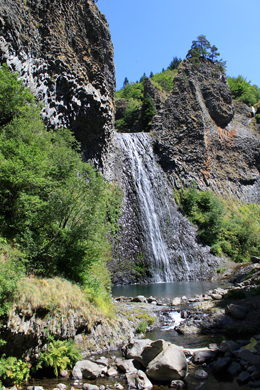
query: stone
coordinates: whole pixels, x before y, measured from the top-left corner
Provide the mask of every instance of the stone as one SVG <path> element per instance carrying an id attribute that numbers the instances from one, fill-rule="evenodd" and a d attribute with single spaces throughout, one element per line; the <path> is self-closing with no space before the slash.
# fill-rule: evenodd
<path id="1" fill-rule="evenodd" d="M 119 370 L 123 373 L 127 373 L 136 371 L 136 369 L 133 363 L 133 359 L 129 359 L 125 360 L 121 359 L 116 359 L 116 363 L 118 370 Z"/>
<path id="2" fill-rule="evenodd" d="M 106 373 L 109 377 L 116 376 L 118 374 L 117 370 L 112 367 L 108 369 Z"/>
<path id="3" fill-rule="evenodd" d="M 259 390 L 260 388 L 260 381 L 252 382 L 252 381 L 248 383 L 248 386 L 251 388 L 255 388 Z"/>
<path id="4" fill-rule="evenodd" d="M 99 390 L 99 387 L 96 385 L 87 383 L 83 383 L 82 388 L 84 390 Z"/>
<path id="5" fill-rule="evenodd" d="M 124 386 L 119 383 L 117 383 L 113 386 L 118 390 L 124 390 Z"/>
<path id="6" fill-rule="evenodd" d="M 256 369 L 252 374 L 251 372 L 251 377 L 253 381 L 260 380 L 260 370 L 258 369 Z"/>
<path id="7" fill-rule="evenodd" d="M 60 383 L 56 385 L 56 389 L 57 388 L 61 390 L 65 390 L 67 387 L 65 384 L 61 383 Z"/>
<path id="8" fill-rule="evenodd" d="M 176 306 L 181 304 L 181 298 L 180 297 L 176 297 L 171 301 L 171 305 L 174 306 Z"/>
<path id="9" fill-rule="evenodd" d="M 157 298 L 155 298 L 151 296 L 147 298 L 147 302 L 150 303 L 154 303 L 155 301 L 155 304 L 157 300 L 155 299 Z"/>
<path id="10" fill-rule="evenodd" d="M 195 351 L 192 358 L 193 363 L 197 364 L 201 364 L 211 362 L 216 358 L 217 354 L 215 351 L 211 350 L 203 350 L 201 351 Z"/>
<path id="11" fill-rule="evenodd" d="M 89 360 L 83 360 L 78 362 L 77 362 L 72 371 L 72 375 L 73 379 L 83 379 L 81 378 L 88 379 L 95 379 L 99 377 L 107 372 L 107 368 L 102 365 L 99 365 Z"/>
<path id="12" fill-rule="evenodd" d="M 151 389 L 153 386 L 149 379 L 148 379 L 146 375 L 143 371 L 139 370 L 135 371 L 137 372 L 128 373 L 126 374 L 126 378 L 128 386 L 128 387 L 133 388 L 140 389 L 138 390 L 145 389 Z"/>
<path id="13" fill-rule="evenodd" d="M 172 382 L 171 380 L 170 387 L 171 388 L 176 388 L 178 389 L 185 388 L 185 383 L 181 380 L 173 380 Z"/>
<path id="14" fill-rule="evenodd" d="M 257 365 L 260 365 L 260 356 L 257 354 L 255 354 L 250 351 L 245 349 L 245 350 L 240 351 L 236 353 L 236 355 L 238 358 L 247 362 L 247 364 L 259 366 Z"/>
<path id="15" fill-rule="evenodd" d="M 260 258 L 255 256 L 251 256 L 251 261 L 254 263 L 260 263 Z"/>
<path id="16" fill-rule="evenodd" d="M 226 314 L 230 314 L 233 317 L 241 320 L 245 318 L 248 312 L 248 308 L 243 306 L 233 304 L 229 304 L 231 305 L 227 306 L 226 311 L 225 309 Z"/>
<path id="17" fill-rule="evenodd" d="M 241 366 L 238 362 L 232 361 L 227 370 L 227 373 L 234 377 L 238 375 L 241 371 L 242 370 Z"/>
<path id="18" fill-rule="evenodd" d="M 132 299 L 132 302 L 140 302 L 144 303 L 147 302 L 146 297 L 145 297 L 141 295 L 137 296 Z"/>
<path id="19" fill-rule="evenodd" d="M 222 295 L 221 294 L 213 293 L 212 292 L 211 297 L 215 300 L 221 300 L 222 299 Z"/>
<path id="20" fill-rule="evenodd" d="M 198 379 L 203 380 L 208 378 L 208 373 L 202 369 L 198 370 L 197 370 L 194 375 L 195 378 Z"/>
<path id="21" fill-rule="evenodd" d="M 173 344 L 171 344 L 152 360 L 148 365 L 146 371 L 147 376 L 152 380 L 167 381 L 178 379 L 182 379 L 186 376 L 188 367 L 185 355 L 182 348 L 177 346 Z"/>
<path id="22" fill-rule="evenodd" d="M 225 357 L 223 358 L 219 358 L 213 366 L 212 368 L 214 372 L 222 372 L 222 371 L 227 369 L 227 368 L 231 362 L 231 358 L 229 357 Z"/>
<path id="23" fill-rule="evenodd" d="M 102 356 L 100 358 L 95 361 L 94 362 L 98 364 L 105 365 L 103 366 L 108 366 L 108 359 L 106 357 Z"/>
<path id="24" fill-rule="evenodd" d="M 142 340 L 135 339 L 133 343 L 128 344 L 126 348 L 127 353 L 126 354 L 126 358 L 129 359 L 134 359 L 141 363 L 145 368 L 146 368 L 150 361 L 151 361 L 162 351 L 168 347 L 168 342 L 167 344 L 164 340 L 160 340 L 152 341 L 148 339 Z"/>
<path id="25" fill-rule="evenodd" d="M 247 383 L 250 379 L 250 374 L 246 371 L 242 371 L 237 378 L 237 382 L 239 385 L 243 385 Z"/>
<path id="26" fill-rule="evenodd" d="M 228 352 L 232 352 L 239 349 L 239 345 L 236 343 L 232 341 L 224 340 L 223 340 L 220 345 L 220 351 L 223 353 Z"/>
<path id="27" fill-rule="evenodd" d="M 60 376 L 63 377 L 67 377 L 69 374 L 70 373 L 66 370 L 61 370 L 59 373 Z"/>

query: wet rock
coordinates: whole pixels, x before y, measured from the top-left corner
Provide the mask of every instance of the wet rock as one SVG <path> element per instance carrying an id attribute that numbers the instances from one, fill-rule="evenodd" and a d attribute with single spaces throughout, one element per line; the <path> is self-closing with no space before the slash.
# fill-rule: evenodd
<path id="1" fill-rule="evenodd" d="M 180 297 L 176 297 L 171 301 L 171 305 L 174 306 L 176 306 L 181 304 L 181 298 Z"/>
<path id="2" fill-rule="evenodd" d="M 102 365 L 99 365 L 89 360 L 83 360 L 78 362 L 77 362 L 72 371 L 72 375 L 73 379 L 83 379 L 81 378 L 88 379 L 95 379 L 99 377 L 107 372 L 107 368 Z"/>
<path id="3" fill-rule="evenodd" d="M 62 377 L 66 377 L 70 374 L 69 373 L 67 370 L 63 370 L 59 372 L 59 375 Z"/>
<path id="4" fill-rule="evenodd" d="M 64 390 L 68 387 L 64 384 L 62 383 L 58 383 L 60 384 L 56 385 L 56 389 L 57 388 L 61 390 Z"/>
<path id="5" fill-rule="evenodd" d="M 256 369 L 251 375 L 251 377 L 253 381 L 260 380 L 260 369 Z"/>
<path id="6" fill-rule="evenodd" d="M 239 385 L 243 385 L 247 383 L 250 379 L 250 374 L 246 371 L 242 371 L 237 378 L 237 382 Z"/>
<path id="7" fill-rule="evenodd" d="M 214 372 L 220 372 L 227 369 L 227 368 L 231 362 L 231 358 L 229 357 L 225 357 L 223 358 L 219 358 L 213 366 L 212 368 Z"/>
<path id="8" fill-rule="evenodd" d="M 124 360 L 122 359 L 116 359 L 116 363 L 118 370 L 119 370 L 124 373 L 126 373 L 133 372 L 137 370 L 134 365 L 133 363 L 133 359 Z"/>
<path id="9" fill-rule="evenodd" d="M 257 354 L 255 354 L 248 350 L 243 350 L 238 352 L 237 351 L 236 355 L 239 359 L 243 360 L 248 363 L 246 364 L 255 365 L 260 365 L 260 356 Z"/>
<path id="10" fill-rule="evenodd" d="M 199 370 L 197 370 L 194 375 L 195 378 L 201 380 L 207 379 L 208 377 L 208 373 L 205 371 L 201 369 Z"/>
<path id="11" fill-rule="evenodd" d="M 173 380 L 172 382 L 171 380 L 170 387 L 171 388 L 176 388 L 178 389 L 185 388 L 185 383 L 181 380 Z"/>
<path id="12" fill-rule="evenodd" d="M 160 340 L 152 341 L 148 339 L 142 340 L 135 339 L 133 343 L 129 343 L 126 348 L 126 352 L 125 357 L 128 359 L 134 359 L 141 363 L 144 367 L 147 367 L 149 363 L 150 362 L 161 352 L 168 347 L 168 342 L 167 344 L 164 340 Z"/>
<path id="13" fill-rule="evenodd" d="M 241 320 L 245 318 L 248 312 L 248 308 L 243 306 L 232 304 L 230 304 L 226 309 L 226 314 L 230 314 L 233 317 Z"/>
<path id="14" fill-rule="evenodd" d="M 132 299 L 132 302 L 143 302 L 141 303 L 147 302 L 146 297 L 145 297 L 141 295 L 137 296 Z"/>
<path id="15" fill-rule="evenodd" d="M 241 371 L 242 370 L 241 366 L 238 362 L 232 361 L 230 365 L 227 370 L 227 373 L 234 377 L 238 375 Z"/>
<path id="16" fill-rule="evenodd" d="M 130 388 L 143 389 L 151 389 L 153 386 L 149 379 L 148 379 L 146 375 L 143 371 L 139 370 L 135 371 L 137 372 L 129 373 L 127 373 L 126 376 L 127 383 Z"/>
<path id="17" fill-rule="evenodd" d="M 260 381 L 255 381 L 257 382 L 249 382 L 248 385 L 250 388 L 254 388 L 259 389 L 260 387 Z"/>
<path id="18" fill-rule="evenodd" d="M 85 383 L 82 385 L 82 389 L 85 390 L 99 390 L 99 387 L 93 384 Z"/>
<path id="19" fill-rule="evenodd" d="M 201 364 L 211 362 L 216 359 L 217 354 L 215 351 L 209 350 L 203 350 L 201 351 L 195 351 L 193 355 L 192 360 L 195 364 Z"/>
<path id="20" fill-rule="evenodd" d="M 260 258 L 255 256 L 251 256 L 251 261 L 254 263 L 260 263 Z"/>
<path id="21" fill-rule="evenodd" d="M 118 374 L 117 370 L 111 367 L 111 368 L 108 369 L 106 373 L 109 377 L 112 377 L 117 375 Z"/>
<path id="22" fill-rule="evenodd" d="M 170 381 L 176 379 L 181 379 L 185 377 L 187 372 L 188 367 L 185 355 L 183 349 L 173 344 L 171 344 L 152 360 L 147 367 L 146 373 L 149 378 L 153 380 L 166 381 Z"/>
<path id="23" fill-rule="evenodd" d="M 220 347 L 220 351 L 223 353 L 228 352 L 232 352 L 239 349 L 239 345 L 236 343 L 232 341 L 225 340 L 221 342 Z"/>

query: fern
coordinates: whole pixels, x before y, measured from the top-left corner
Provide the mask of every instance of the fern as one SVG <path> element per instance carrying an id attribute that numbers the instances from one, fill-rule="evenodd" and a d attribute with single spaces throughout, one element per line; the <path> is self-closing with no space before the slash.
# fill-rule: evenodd
<path id="1" fill-rule="evenodd" d="M 43 368 L 43 366 L 48 367 L 52 367 L 54 371 L 55 376 L 59 376 L 58 375 L 59 370 L 66 370 L 68 366 L 70 369 L 74 363 L 78 360 L 82 359 L 81 353 L 76 349 L 75 344 L 72 340 L 67 341 L 57 340 L 52 340 L 48 346 L 47 350 L 43 353 L 41 353 L 38 360 L 36 369 Z"/>

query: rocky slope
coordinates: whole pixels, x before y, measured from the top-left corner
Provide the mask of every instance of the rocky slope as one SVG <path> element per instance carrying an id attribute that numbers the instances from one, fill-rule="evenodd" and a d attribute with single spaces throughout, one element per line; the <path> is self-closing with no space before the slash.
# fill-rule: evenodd
<path id="1" fill-rule="evenodd" d="M 49 128 L 65 126 L 73 130 L 77 138 L 82 144 L 86 159 L 91 160 L 97 167 L 102 168 L 109 143 L 110 136 L 113 126 L 113 115 L 115 80 L 115 75 L 113 59 L 113 48 L 108 25 L 104 16 L 99 11 L 93 0 L 21 0 L 0 0 L 0 63 L 6 62 L 11 70 L 18 72 L 25 85 L 29 87 L 37 98 L 43 103 L 42 116 Z"/>
<path id="2" fill-rule="evenodd" d="M 153 120 L 152 130 L 154 137 L 154 150 L 158 155 L 160 164 L 167 173 L 174 187 L 186 186 L 194 179 L 200 189 L 210 188 L 217 193 L 227 196 L 237 197 L 246 202 L 259 202 L 260 198 L 259 186 L 260 182 L 259 170 L 260 152 L 260 137 L 254 130 L 249 108 L 244 105 L 233 104 L 230 90 L 224 73 L 210 60 L 201 60 L 200 67 L 196 67 L 187 59 L 180 64 L 178 72 L 174 80 L 174 89 Z M 155 103 L 158 108 L 158 96 L 156 96 Z"/>

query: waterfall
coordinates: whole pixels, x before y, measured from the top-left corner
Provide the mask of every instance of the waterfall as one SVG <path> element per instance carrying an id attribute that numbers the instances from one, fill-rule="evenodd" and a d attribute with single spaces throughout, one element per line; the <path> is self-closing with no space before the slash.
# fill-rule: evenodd
<path id="1" fill-rule="evenodd" d="M 121 167 L 117 163 L 117 169 L 121 176 L 119 183 L 124 192 L 124 200 L 123 215 L 121 219 L 122 234 L 114 254 L 118 259 L 113 271 L 118 276 L 120 272 L 131 275 L 131 263 L 135 267 L 138 262 L 137 253 L 141 253 L 148 272 L 141 280 L 156 282 L 168 282 L 176 280 L 190 280 L 207 278 L 214 262 L 213 256 L 209 252 L 210 248 L 199 243 L 196 230 L 178 209 L 174 199 L 173 190 L 168 182 L 166 175 L 157 161 L 152 148 L 152 139 L 149 133 L 115 133 L 114 140 L 121 156 Z M 119 283 L 129 283 L 134 280 L 124 276 L 123 280 L 119 279 Z M 118 283 L 118 278 L 113 281 Z"/>

